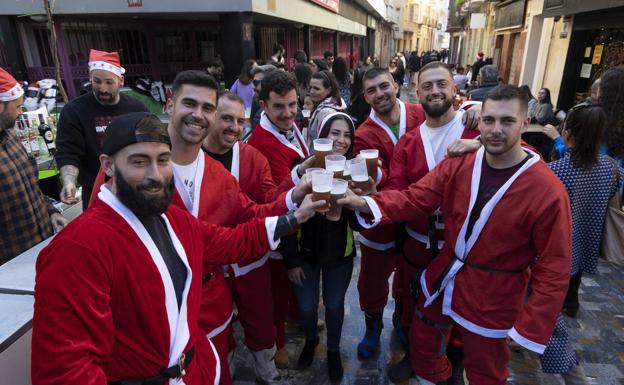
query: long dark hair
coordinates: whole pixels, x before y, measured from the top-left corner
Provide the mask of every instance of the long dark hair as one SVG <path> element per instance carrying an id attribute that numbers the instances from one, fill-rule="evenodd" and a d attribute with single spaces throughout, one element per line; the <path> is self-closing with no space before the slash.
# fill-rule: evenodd
<path id="1" fill-rule="evenodd" d="M 521 91 L 525 93 L 527 96 L 529 100 L 534 99 L 536 99 L 532 94 L 530 89 L 528 85 L 523 85 L 519 87 Z"/>
<path id="2" fill-rule="evenodd" d="M 604 141 L 608 148 L 609 154 L 620 159 L 624 157 L 624 66 L 618 66 L 608 70 L 602 75 L 600 85 L 600 100 L 607 117 L 606 129 Z"/>
<path id="3" fill-rule="evenodd" d="M 239 74 L 238 76 L 238 81 L 244 84 L 249 84 L 253 80 L 253 76 L 251 73 L 251 71 L 256 61 L 252 59 L 248 59 L 250 60 L 245 60 L 245 63 L 243 63 L 243 68 L 241 68 L 240 76 Z"/>
<path id="4" fill-rule="evenodd" d="M 339 56 L 337 57 L 336 57 L 332 65 L 332 72 L 335 76 L 338 82 L 345 82 L 349 75 L 348 70 L 347 62 L 346 61 L 343 57 Z"/>
<path id="5" fill-rule="evenodd" d="M 340 104 L 341 98 L 337 81 L 334 75 L 330 71 L 326 70 L 316 71 L 312 76 L 312 79 L 318 79 L 322 81 L 323 87 L 327 88 L 331 88 L 330 93 L 328 96 L 334 98 L 338 104 Z"/>
<path id="6" fill-rule="evenodd" d="M 329 117 L 325 123 L 320 129 L 318 138 L 327 138 L 330 132 L 331 127 L 334 121 L 338 120 L 342 120 L 347 122 L 350 131 L 351 137 L 351 142 L 349 147 L 347 151 L 344 155 L 347 159 L 353 158 L 353 147 L 355 139 L 355 128 L 353 120 L 346 114 L 342 113 L 337 113 L 336 115 Z"/>
<path id="7" fill-rule="evenodd" d="M 543 103 L 546 103 L 552 105 L 551 98 L 551 93 L 549 89 L 547 88 L 540 89 L 546 91 L 546 95 L 545 99 Z"/>
<path id="8" fill-rule="evenodd" d="M 563 129 L 568 136 L 573 139 L 574 144 L 571 148 L 571 159 L 576 166 L 587 170 L 591 168 L 597 163 L 602 139 L 603 132 L 607 119 L 606 115 L 601 106 L 583 103 L 570 109 L 563 124 Z"/>
<path id="9" fill-rule="evenodd" d="M 310 80 L 312 76 L 312 69 L 308 63 L 297 63 L 294 68 L 294 73 L 297 80 L 298 86 L 306 89 L 306 91 L 309 87 Z"/>

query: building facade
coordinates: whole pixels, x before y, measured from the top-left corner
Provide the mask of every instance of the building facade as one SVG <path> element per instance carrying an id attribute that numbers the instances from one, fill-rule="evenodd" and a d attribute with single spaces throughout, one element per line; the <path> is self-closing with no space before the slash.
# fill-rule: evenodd
<path id="1" fill-rule="evenodd" d="M 442 48 L 438 38 L 439 14 L 439 8 L 440 2 L 437 0 L 406 0 L 404 5 L 403 22 L 403 35 L 398 45 L 399 50 L 403 52 L 408 51 L 418 51 L 416 52 L 428 51 Z"/>
<path id="2" fill-rule="evenodd" d="M 58 39 L 58 49 L 63 81 L 70 97 L 75 97 L 88 77 L 87 64 L 89 48 L 119 51 L 126 71 L 126 78 L 129 83 L 142 76 L 170 82 L 179 70 L 204 68 L 209 57 L 219 57 L 224 61 L 226 86 L 232 83 L 239 73 L 243 62 L 248 59 L 265 60 L 270 58 L 274 44 L 282 44 L 286 50 L 286 67 L 291 69 L 294 64 L 293 54 L 297 50 L 304 50 L 312 58 L 321 58 L 327 50 L 344 57 L 353 68 L 364 55 L 376 55 L 382 58 L 386 48 L 395 46 L 393 26 L 398 21 L 388 16 L 388 4 L 394 8 L 394 0 L 221 0 L 213 1 L 179 0 L 175 2 L 164 0 L 139 0 L 115 1 L 83 0 L 79 2 L 58 1 L 54 10 L 55 28 Z M 3 3 L 0 19 L 0 66 L 7 68 L 19 78 L 31 81 L 53 76 L 54 70 L 50 48 L 50 36 L 41 3 L 21 0 Z"/>

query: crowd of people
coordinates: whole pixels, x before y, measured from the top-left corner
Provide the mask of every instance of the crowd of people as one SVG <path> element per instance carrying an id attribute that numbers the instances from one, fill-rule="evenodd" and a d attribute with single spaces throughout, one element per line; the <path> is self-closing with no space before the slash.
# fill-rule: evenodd
<path id="1" fill-rule="evenodd" d="M 187 70 L 177 73 L 165 108 L 170 120 L 165 125 L 139 101 L 120 93 L 125 71 L 116 52 L 91 51 L 88 65 L 92 90 L 64 106 L 58 124 L 56 160 L 61 173 L 63 203 L 77 203 L 76 190 L 81 185 L 84 214 L 67 224 L 38 188 L 34 168 L 11 129 L 21 111 L 23 91 L 12 75 L 0 69 L 0 166 L 2 202 L 2 224 L 8 233 L 0 239 L 0 261 L 6 261 L 57 232 L 55 239 L 38 255 L 32 342 L 32 384 L 232 384 L 235 319 L 241 324 L 260 384 L 287 384 L 278 369 L 311 367 L 318 343 L 319 300 L 324 304 L 328 378 L 336 384 L 343 378 L 341 339 L 345 302 L 359 242 L 361 257 L 357 287 L 365 332 L 356 348 L 358 359 L 372 360 L 379 351 L 384 312 L 391 292 L 394 299 L 393 325 L 405 351 L 404 358 L 386 369 L 391 382 L 402 382 L 416 375 L 421 384 L 464 384 L 506 384 L 510 346 L 540 353 L 544 372 L 561 374 L 567 385 L 589 384 L 569 340 L 563 316 L 577 317 L 579 289 L 582 274 L 596 274 L 608 201 L 621 192 L 624 179 L 624 68 L 607 69 L 591 99 L 571 109 L 557 128 L 549 89 L 541 89 L 535 99 L 528 88 L 499 84 L 498 69 L 480 52 L 471 68 L 447 65 L 448 52 L 397 54 L 384 69 L 369 56 L 351 72 L 345 59 L 327 51 L 322 59 L 310 60 L 304 51 L 296 52 L 293 73 L 284 70 L 285 49 L 278 44 L 267 63 L 247 60 L 229 90 L 220 90 L 223 62 L 213 59 L 205 71 Z M 372 149 L 377 155 L 365 183 L 350 183 L 345 195 L 329 202 L 316 196 L 312 185 L 331 154 L 350 165 Z M 285 323 L 294 315 L 306 338 L 294 365 L 285 346 Z M 551 137 L 551 164 L 522 135 L 533 120 Z M 406 103 L 398 97 L 404 81 L 414 82 L 419 103 Z M 461 90 L 471 86 L 472 108 L 460 108 L 454 103 Z M 321 149 L 319 139 L 331 139 L 331 150 Z M 241 141 L 248 120 L 252 125 L 251 136 Z"/>

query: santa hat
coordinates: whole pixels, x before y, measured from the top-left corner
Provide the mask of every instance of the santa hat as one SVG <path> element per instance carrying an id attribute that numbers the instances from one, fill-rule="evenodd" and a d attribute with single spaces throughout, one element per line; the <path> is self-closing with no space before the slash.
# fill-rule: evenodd
<path id="1" fill-rule="evenodd" d="M 108 71 L 118 76 L 122 76 L 125 72 L 125 69 L 121 65 L 119 55 L 117 52 L 107 52 L 90 49 L 89 60 L 88 65 L 89 71 L 98 70 L 103 70 Z"/>
<path id="2" fill-rule="evenodd" d="M 477 55 L 478 58 L 483 58 L 485 54 L 484 53 L 483 51 L 479 51 Z"/>
<path id="3" fill-rule="evenodd" d="M 33 82 L 33 83 L 28 84 L 27 89 L 29 91 L 39 91 L 40 89 L 40 87 L 38 83 L 37 82 Z"/>
<path id="4" fill-rule="evenodd" d="M 4 69 L 0 68 L 0 102 L 7 102 L 15 100 L 22 96 L 24 93 L 23 89 L 13 76 L 8 73 Z"/>

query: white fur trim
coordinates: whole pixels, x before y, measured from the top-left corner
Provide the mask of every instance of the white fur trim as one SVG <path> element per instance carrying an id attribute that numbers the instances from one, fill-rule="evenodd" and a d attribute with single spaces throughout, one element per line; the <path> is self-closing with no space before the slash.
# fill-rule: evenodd
<path id="1" fill-rule="evenodd" d="M 364 199 L 371 210 L 373 217 L 373 222 L 369 223 L 362 217 L 360 211 L 355 211 L 356 217 L 360 225 L 365 229 L 369 229 L 374 227 L 380 223 L 382 217 L 380 209 L 376 202 L 370 197 L 363 196 L 362 198 Z"/>
<path id="2" fill-rule="evenodd" d="M 232 264 L 230 265 L 233 271 L 235 277 L 239 277 L 245 275 L 250 272 L 264 265 L 270 257 L 270 253 L 266 253 L 263 257 L 258 260 L 251 263 L 245 265 L 241 267 L 239 264 Z"/>
<path id="3" fill-rule="evenodd" d="M 408 226 L 405 226 L 407 234 L 414 239 L 426 245 L 426 247 L 428 250 L 431 246 L 430 241 L 428 236 L 417 232 Z M 442 248 L 444 244 L 444 240 L 438 240 L 437 242 L 439 251 Z"/>
<path id="4" fill-rule="evenodd" d="M 128 208 L 109 190 L 108 186 L 104 183 L 101 187 L 97 197 L 109 206 L 125 220 L 141 241 L 150 255 L 160 274 L 164 288 L 167 317 L 169 322 L 170 346 L 168 366 L 176 365 L 190 338 L 190 331 L 187 318 L 187 300 L 192 278 L 192 274 L 186 253 L 165 215 L 161 215 L 165 223 L 175 249 L 186 268 L 187 274 L 181 305 L 179 310 L 175 291 L 169 271 L 158 248 L 143 225 L 133 212 Z"/>
<path id="5" fill-rule="evenodd" d="M 12 88 L 4 92 L 0 92 L 0 102 L 7 102 L 15 100 L 22 96 L 24 93 L 23 89 L 17 82 Z"/>
<path id="6" fill-rule="evenodd" d="M 234 177 L 237 181 L 240 181 L 240 146 L 239 142 L 236 142 L 233 147 L 233 151 L 231 168 L 230 172 Z"/>
<path id="7" fill-rule="evenodd" d="M 374 110 L 371 110 L 369 117 L 379 126 L 384 129 L 392 141 L 395 146 L 399 139 L 405 134 L 406 130 L 406 107 L 404 103 L 397 98 L 397 103 L 399 103 L 400 109 L 399 137 L 397 138 L 393 132 L 388 125 L 378 118 Z"/>
<path id="8" fill-rule="evenodd" d="M 207 334 L 208 339 L 213 338 L 223 332 L 231 322 L 234 313 L 232 312 L 226 321 L 222 324 L 208 333 Z"/>
<path id="9" fill-rule="evenodd" d="M 107 62 L 103 61 L 94 61 L 88 63 L 89 71 L 90 72 L 94 70 L 102 70 L 110 72 L 120 77 L 124 75 L 125 71 L 124 67 L 119 67 Z"/>
<path id="10" fill-rule="evenodd" d="M 546 346 L 535 342 L 528 339 L 519 334 L 520 333 L 513 326 L 509 331 L 508 336 L 512 338 L 516 342 L 527 349 L 539 354 L 543 354 Z"/>

